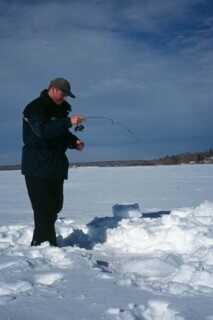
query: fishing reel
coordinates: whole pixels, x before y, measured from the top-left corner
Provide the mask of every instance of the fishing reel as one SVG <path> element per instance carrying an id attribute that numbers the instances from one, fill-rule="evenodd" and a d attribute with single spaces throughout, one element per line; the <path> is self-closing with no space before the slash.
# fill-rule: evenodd
<path id="1" fill-rule="evenodd" d="M 79 125 L 77 125 L 74 129 L 75 132 L 79 131 L 82 132 L 85 128 L 85 126 L 81 124 Z"/>

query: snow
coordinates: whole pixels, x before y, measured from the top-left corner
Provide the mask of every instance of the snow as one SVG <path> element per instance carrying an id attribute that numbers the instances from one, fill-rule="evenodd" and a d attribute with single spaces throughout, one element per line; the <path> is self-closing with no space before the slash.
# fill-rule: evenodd
<path id="1" fill-rule="evenodd" d="M 40 317 L 47 319 L 58 319 L 87 320 L 93 319 L 118 320 L 150 320 L 213 319 L 213 197 L 212 193 L 213 173 L 213 165 L 186 165 L 182 166 L 135 167 L 121 168 L 76 168 L 70 170 L 70 178 L 65 184 L 65 200 L 64 209 L 56 223 L 59 247 L 50 247 L 47 242 L 38 247 L 29 247 L 33 231 L 32 212 L 22 176 L 19 171 L 0 171 L 1 186 L 0 205 L 1 224 L 0 230 L 0 319 L 29 319 L 34 320 Z"/>
<path id="2" fill-rule="evenodd" d="M 48 286 L 53 284 L 57 281 L 62 279 L 63 277 L 64 276 L 60 273 L 46 273 L 42 274 L 39 274 L 35 276 L 35 283 L 44 285 Z"/>
<path id="3" fill-rule="evenodd" d="M 0 296 L 7 296 L 7 295 L 11 296 L 15 294 L 18 295 L 20 293 L 27 291 L 31 289 L 31 285 L 28 283 L 24 281 L 18 281 L 16 282 L 11 283 L 7 283 L 1 282 L 0 285 Z"/>
<path id="4" fill-rule="evenodd" d="M 151 299 L 146 307 L 143 305 L 129 305 L 127 310 L 111 309 L 108 310 L 108 314 L 114 316 L 110 319 L 114 318 L 116 320 L 135 320 L 139 319 L 150 320 L 157 320 L 161 319 L 168 320 L 183 320 L 184 318 L 179 315 L 177 311 L 174 310 L 169 308 L 168 304 L 163 301 L 154 300 L 152 301 Z"/>
<path id="5" fill-rule="evenodd" d="M 147 289 L 174 294 L 213 294 L 213 266 L 212 262 L 213 246 L 213 203 L 206 202 L 195 208 L 187 208 L 171 211 L 170 215 L 163 216 L 157 219 L 135 219 L 121 220 L 118 227 L 107 231 L 107 235 L 106 240 L 103 246 L 107 249 L 115 250 L 118 256 L 121 252 L 125 258 L 120 259 L 122 263 L 117 263 L 116 267 L 123 276 L 128 278 L 142 288 Z"/>

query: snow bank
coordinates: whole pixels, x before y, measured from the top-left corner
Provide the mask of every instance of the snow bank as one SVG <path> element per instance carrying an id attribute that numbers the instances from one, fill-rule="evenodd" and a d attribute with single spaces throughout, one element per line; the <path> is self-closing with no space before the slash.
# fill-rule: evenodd
<path id="1" fill-rule="evenodd" d="M 163 216 L 158 219 L 126 219 L 121 221 L 117 228 L 107 230 L 106 242 L 104 246 L 107 250 L 112 250 L 118 254 L 122 254 L 122 262 L 117 266 L 125 278 L 143 288 L 150 289 L 161 292 L 169 292 L 175 294 L 189 294 L 200 293 L 213 294 L 213 204 L 208 201 L 195 208 L 186 208 L 172 211 L 170 215 Z M 124 279 L 121 279 L 121 283 L 125 283 Z"/>

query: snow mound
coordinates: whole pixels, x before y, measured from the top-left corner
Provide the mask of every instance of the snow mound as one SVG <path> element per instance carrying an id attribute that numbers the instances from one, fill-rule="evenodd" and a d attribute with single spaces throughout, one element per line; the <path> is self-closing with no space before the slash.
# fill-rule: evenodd
<path id="1" fill-rule="evenodd" d="M 127 253 L 150 253 L 154 251 L 175 252 L 179 254 L 191 254 L 203 247 L 208 248 L 213 245 L 213 204 L 208 202 L 207 202 L 194 209 L 192 208 L 181 209 L 172 211 L 170 215 L 163 216 L 158 219 L 143 219 L 131 220 L 125 219 L 120 222 L 118 227 L 115 229 L 108 230 L 106 242 L 107 246 L 117 249 Z"/>
<path id="2" fill-rule="evenodd" d="M 143 288 L 161 292 L 169 292 L 173 294 L 193 294 L 198 293 L 213 294 L 213 204 L 208 201 L 195 208 L 186 208 L 172 211 L 170 215 L 163 216 L 158 219 L 127 219 L 120 221 L 117 228 L 107 230 L 106 242 L 103 246 L 107 249 L 122 254 L 122 262 L 117 263 L 116 267 L 123 275 L 129 281 Z M 123 278 L 121 282 L 125 283 Z"/>
<path id="3" fill-rule="evenodd" d="M 62 279 L 63 277 L 64 276 L 60 273 L 43 273 L 45 274 L 40 274 L 35 276 L 35 283 L 47 286 L 49 286 L 53 284 L 57 281 Z"/>
<path id="4" fill-rule="evenodd" d="M 107 311 L 107 314 L 110 315 L 110 319 L 115 320 L 160 320 L 158 319 L 165 320 L 184 320 L 184 318 L 180 316 L 178 312 L 170 308 L 169 309 L 169 304 L 167 302 L 154 300 L 150 300 L 146 308 L 144 305 L 138 305 L 130 304 L 126 310 L 124 309 L 120 309 L 112 308 Z"/>
<path id="5" fill-rule="evenodd" d="M 42 260 L 44 264 L 50 265 L 54 267 L 59 267 L 57 268 L 63 269 L 71 266 L 72 264 L 71 260 L 67 257 L 64 251 L 60 248 L 56 247 L 51 247 L 47 242 L 40 245 L 42 246 L 36 247 L 32 247 L 27 251 L 26 256 L 31 259 L 33 260 L 38 259 Z"/>

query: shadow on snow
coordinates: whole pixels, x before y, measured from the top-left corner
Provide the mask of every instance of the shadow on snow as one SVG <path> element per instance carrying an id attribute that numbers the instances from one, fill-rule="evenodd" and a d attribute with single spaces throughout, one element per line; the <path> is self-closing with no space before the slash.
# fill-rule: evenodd
<path id="1" fill-rule="evenodd" d="M 118 227 L 119 223 L 123 218 L 115 217 L 95 217 L 92 221 L 87 224 L 87 234 L 80 229 L 75 229 L 68 237 L 64 238 L 60 235 L 58 239 L 59 246 L 62 247 L 71 246 L 75 246 L 89 250 L 93 249 L 96 244 L 101 244 L 106 241 L 107 233 L 107 229 L 113 229 Z M 142 219 L 154 219 L 162 217 L 164 215 L 168 215 L 172 211 L 160 211 L 156 212 L 143 213 Z"/>
<path id="2" fill-rule="evenodd" d="M 107 233 L 107 229 L 113 229 L 118 227 L 119 223 L 123 218 L 115 217 L 95 217 L 92 221 L 87 224 L 87 230 L 88 228 L 87 234 L 80 229 L 75 229 L 68 237 L 64 238 L 60 237 L 59 241 L 60 247 L 71 246 L 76 246 L 80 248 L 89 249 L 93 249 L 96 244 L 101 244 L 106 241 Z M 156 212 L 143 213 L 142 220 L 147 218 L 154 219 L 159 218 L 163 215 L 167 215 L 170 214 L 170 211 L 160 211 Z"/>

